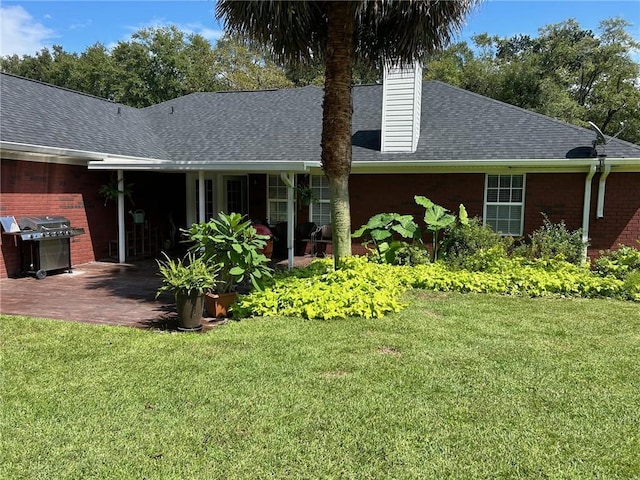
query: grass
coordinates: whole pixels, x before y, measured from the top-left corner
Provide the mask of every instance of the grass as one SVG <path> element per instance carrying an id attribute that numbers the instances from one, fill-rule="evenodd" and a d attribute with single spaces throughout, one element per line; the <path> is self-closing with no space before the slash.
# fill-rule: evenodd
<path id="1" fill-rule="evenodd" d="M 507 478 L 640 478 L 640 309 L 637 304 L 621 301 L 544 299 L 410 292 L 406 311 L 378 320 L 304 321 L 293 317 L 236 321 L 204 334 L 176 334 L 7 316 L 2 317 L 2 426 L 0 479 L 158 478 L 167 479 L 262 478 L 401 478 Z"/>

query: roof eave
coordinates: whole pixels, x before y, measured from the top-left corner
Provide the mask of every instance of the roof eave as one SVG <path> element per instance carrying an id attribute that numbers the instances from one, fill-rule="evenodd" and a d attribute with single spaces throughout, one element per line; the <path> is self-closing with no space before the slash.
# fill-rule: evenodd
<path id="1" fill-rule="evenodd" d="M 555 173 L 568 172 L 581 172 L 593 165 L 598 166 L 602 163 L 600 158 L 582 158 L 572 159 L 563 158 L 559 159 L 475 159 L 453 160 L 428 160 L 354 161 L 352 167 L 352 173 L 404 173 L 437 172 L 441 173 L 484 172 L 495 170 L 530 171 Z M 604 162 L 611 165 L 613 170 L 622 171 L 640 171 L 640 158 L 604 158 Z"/>
<path id="2" fill-rule="evenodd" d="M 225 162 L 187 161 L 160 161 L 132 162 L 116 157 L 110 156 L 97 161 L 89 161 L 88 170 L 136 170 L 186 172 L 191 171 L 241 172 L 263 173 L 287 171 L 305 173 L 311 169 L 319 166 L 319 162 L 300 161 L 296 162 L 286 161 L 277 162 L 261 161 L 229 161 Z"/>

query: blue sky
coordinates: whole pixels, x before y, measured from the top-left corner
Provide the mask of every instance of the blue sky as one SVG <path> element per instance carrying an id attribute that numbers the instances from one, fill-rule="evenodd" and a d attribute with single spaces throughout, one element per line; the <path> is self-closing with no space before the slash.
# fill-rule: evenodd
<path id="1" fill-rule="evenodd" d="M 213 42 L 222 34 L 222 28 L 216 21 L 214 16 L 215 0 L 206 0 L 86 1 L 2 1 L 0 8 L 0 55 L 32 55 L 41 48 L 59 44 L 67 51 L 79 53 L 98 41 L 109 47 L 129 38 L 132 33 L 144 27 L 176 25 L 183 31 L 199 33 Z M 582 27 L 597 30 L 599 21 L 616 16 L 624 18 L 634 26 L 628 31 L 640 41 L 640 0 L 485 0 L 469 17 L 459 39 L 468 40 L 473 34 L 486 32 L 492 35 L 507 36 L 518 34 L 536 35 L 540 27 L 572 18 L 576 19 Z"/>

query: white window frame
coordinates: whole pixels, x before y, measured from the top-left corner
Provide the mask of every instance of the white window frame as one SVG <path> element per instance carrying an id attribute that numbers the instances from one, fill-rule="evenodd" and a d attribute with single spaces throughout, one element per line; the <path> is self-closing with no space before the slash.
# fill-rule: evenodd
<path id="1" fill-rule="evenodd" d="M 286 185 L 279 174 L 267 174 L 267 217 L 269 222 L 272 226 L 281 221 L 286 221 L 286 217 L 282 220 L 276 220 L 272 219 L 272 210 L 271 206 L 273 202 L 284 205 L 284 211 L 287 212 L 287 189 Z M 280 197 L 274 198 L 270 196 L 270 187 L 272 179 L 276 179 L 279 188 L 281 185 L 284 189 L 284 195 L 281 199 Z"/>
<path id="2" fill-rule="evenodd" d="M 485 174 L 484 200 L 483 205 L 483 224 L 487 226 L 487 209 L 488 205 L 494 205 L 498 207 L 503 206 L 520 206 L 521 208 L 519 223 L 519 229 L 518 233 L 510 232 L 506 233 L 502 232 L 496 232 L 503 236 L 520 236 L 523 234 L 524 224 L 525 201 L 526 187 L 526 173 L 510 173 L 489 173 Z M 499 196 L 497 201 L 491 202 L 488 201 L 489 182 L 489 176 L 498 176 L 498 187 L 500 184 L 500 177 L 511 176 L 511 184 L 514 176 L 522 176 L 522 197 L 520 202 L 504 201 L 500 201 Z M 509 187 L 510 191 L 513 187 Z"/>
<path id="3" fill-rule="evenodd" d="M 328 183 L 328 179 L 323 175 L 310 175 L 309 180 L 309 185 L 312 189 L 319 188 L 314 186 L 314 182 L 319 180 L 322 184 L 319 187 L 322 190 L 326 190 L 326 196 L 322 195 L 309 204 L 309 217 L 310 221 L 316 223 L 317 225 L 322 224 L 331 224 L 331 211 L 329 214 L 329 221 L 318 223 L 314 217 L 314 204 L 330 204 L 330 196 Z"/>

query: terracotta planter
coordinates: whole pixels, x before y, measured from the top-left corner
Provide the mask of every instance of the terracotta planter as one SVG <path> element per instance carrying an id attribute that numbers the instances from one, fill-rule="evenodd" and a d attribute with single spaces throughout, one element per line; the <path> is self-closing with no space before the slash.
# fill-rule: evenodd
<path id="1" fill-rule="evenodd" d="M 214 318 L 227 317 L 230 307 L 235 301 L 237 297 L 237 292 L 230 292 L 221 294 L 207 293 L 205 297 L 206 310 L 209 316 Z"/>
<path id="2" fill-rule="evenodd" d="M 264 254 L 269 260 L 272 256 L 273 250 L 273 241 L 271 240 L 267 240 L 264 248 L 260 250 L 260 253 Z"/>
<path id="3" fill-rule="evenodd" d="M 204 295 L 200 294 L 190 295 L 176 293 L 176 304 L 178 315 L 178 330 L 185 331 L 197 331 L 203 328 L 201 323 L 204 307 Z"/>

